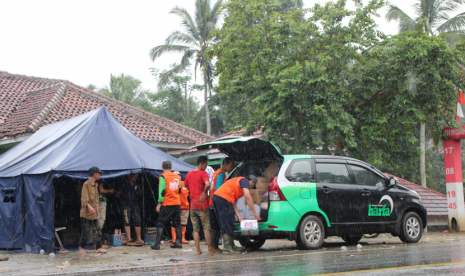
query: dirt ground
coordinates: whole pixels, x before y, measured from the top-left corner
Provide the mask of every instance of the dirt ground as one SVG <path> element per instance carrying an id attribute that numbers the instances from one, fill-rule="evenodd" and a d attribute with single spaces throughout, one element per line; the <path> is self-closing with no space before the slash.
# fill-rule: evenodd
<path id="1" fill-rule="evenodd" d="M 110 247 L 107 254 L 96 254 L 94 250 L 88 250 L 86 254 L 80 254 L 76 251 L 65 253 L 58 253 L 54 256 L 35 254 L 0 251 L 0 256 L 10 257 L 8 261 L 0 261 L 0 275 L 57 275 L 71 273 L 79 274 L 94 271 L 107 271 L 116 269 L 129 272 L 133 269 L 150 266 L 164 266 L 176 263 L 198 263 L 234 259 L 246 258 L 251 255 L 258 258 L 289 253 L 298 250 L 294 241 L 282 240 L 267 240 L 263 247 L 257 251 L 246 252 L 235 256 L 222 254 L 218 255 L 207 255 L 207 246 L 203 240 L 201 247 L 204 254 L 195 256 L 195 245 L 192 241 L 181 249 L 169 249 L 170 242 L 165 242 L 159 251 L 153 250 L 147 245 L 139 247 L 124 246 L 120 247 Z M 384 248 L 406 246 L 400 239 L 389 234 L 381 234 L 376 238 L 363 238 L 359 243 L 366 249 L 380 247 Z M 426 232 L 419 243 L 452 243 L 465 240 L 465 232 Z M 346 246 L 348 250 L 357 250 L 356 245 L 347 245 L 338 237 L 330 237 L 325 240 L 323 248 L 312 252 L 340 251 L 342 246 Z"/>

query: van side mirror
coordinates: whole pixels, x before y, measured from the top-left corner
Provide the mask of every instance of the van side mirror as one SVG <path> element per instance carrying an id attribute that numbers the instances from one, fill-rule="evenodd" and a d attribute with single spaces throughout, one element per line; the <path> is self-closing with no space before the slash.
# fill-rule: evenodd
<path id="1" fill-rule="evenodd" d="M 389 180 L 389 186 L 394 186 L 398 184 L 398 179 L 394 177 L 391 177 Z"/>

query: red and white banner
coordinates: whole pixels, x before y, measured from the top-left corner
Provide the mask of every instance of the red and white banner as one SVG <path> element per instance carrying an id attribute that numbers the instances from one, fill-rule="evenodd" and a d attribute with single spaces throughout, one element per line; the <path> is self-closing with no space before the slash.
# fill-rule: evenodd
<path id="1" fill-rule="evenodd" d="M 460 88 L 458 92 L 457 110 L 456 120 L 460 123 L 460 117 L 465 117 L 462 110 L 462 106 L 461 105 L 465 104 L 465 96 L 462 90 Z"/>

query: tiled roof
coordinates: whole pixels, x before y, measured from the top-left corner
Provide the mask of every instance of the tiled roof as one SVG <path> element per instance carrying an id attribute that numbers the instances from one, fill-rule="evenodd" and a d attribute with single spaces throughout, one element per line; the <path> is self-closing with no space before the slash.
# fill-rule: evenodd
<path id="1" fill-rule="evenodd" d="M 391 177 L 397 177 L 399 185 L 403 186 L 409 189 L 416 191 L 420 195 L 421 203 L 426 207 L 428 216 L 443 216 L 441 215 L 447 216 L 448 214 L 447 203 L 447 199 L 446 195 L 440 193 L 411 182 L 388 173 L 385 173 L 386 176 Z"/>
<path id="2" fill-rule="evenodd" d="M 230 137 L 239 136 L 243 136 L 243 134 L 245 131 L 245 129 L 243 127 L 242 129 L 229 132 L 223 135 L 218 138 L 214 138 L 216 139 Z M 244 137 L 257 138 L 258 138 L 264 135 L 264 134 L 261 129 L 257 131 L 256 131 L 250 135 Z"/>
<path id="3" fill-rule="evenodd" d="M 0 71 L 0 138 L 11 137 L 18 135 L 37 131 L 42 126 L 74 117 L 104 106 L 115 116 L 122 125 L 141 138 L 149 142 L 177 143 L 191 145 L 200 144 L 215 139 L 214 137 L 159 116 L 136 108 L 124 103 L 79 86 L 65 80 L 46 79 L 12 74 Z"/>

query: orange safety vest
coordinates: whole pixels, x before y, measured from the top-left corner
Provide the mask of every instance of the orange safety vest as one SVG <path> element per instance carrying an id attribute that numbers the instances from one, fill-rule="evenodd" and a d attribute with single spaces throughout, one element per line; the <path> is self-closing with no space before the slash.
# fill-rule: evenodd
<path id="1" fill-rule="evenodd" d="M 224 183 L 215 193 L 215 195 L 219 196 L 225 199 L 229 202 L 233 204 L 241 197 L 244 196 L 243 189 L 240 187 L 240 183 L 239 183 L 241 179 L 247 179 L 244 177 L 238 177 L 231 179 Z"/>
<path id="2" fill-rule="evenodd" d="M 181 176 L 178 175 L 172 172 L 168 172 L 160 175 L 160 177 L 164 177 L 166 186 L 165 191 L 164 200 L 161 205 L 163 206 L 167 206 L 180 205 L 180 196 L 179 191 L 181 180 Z"/>
<path id="3" fill-rule="evenodd" d="M 213 207 L 214 205 L 213 200 L 213 196 L 215 192 L 216 187 L 216 180 L 219 175 L 223 173 L 224 174 L 226 173 L 220 168 L 213 174 L 212 178 L 212 182 L 210 188 L 210 207 Z M 224 184 L 226 181 L 226 175 L 224 175 L 223 182 Z"/>
<path id="4" fill-rule="evenodd" d="M 181 201 L 181 210 L 189 210 L 190 202 L 189 204 L 188 198 L 189 194 L 189 190 L 188 188 L 184 186 L 184 181 L 181 181 L 182 186 L 181 191 L 180 199 Z"/>

